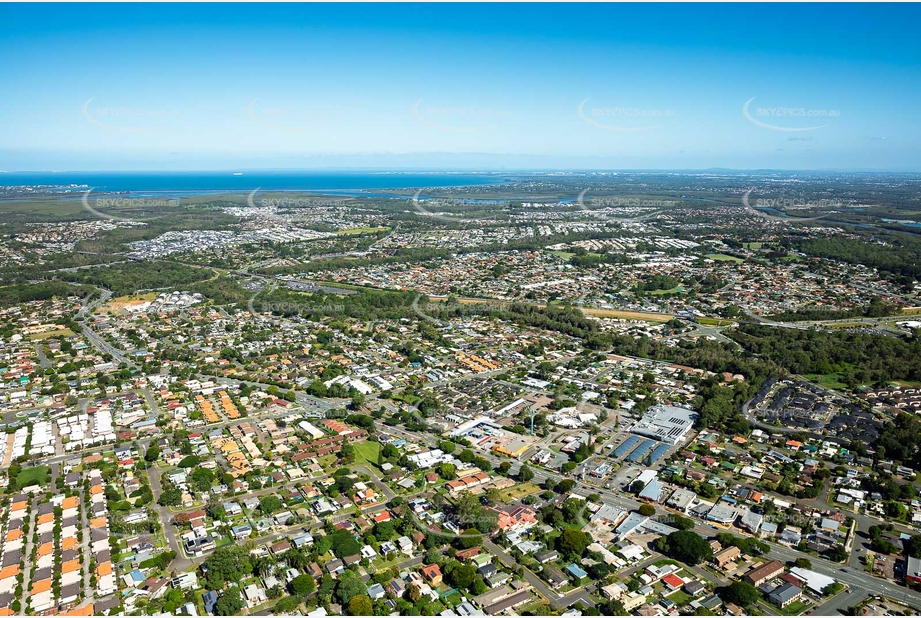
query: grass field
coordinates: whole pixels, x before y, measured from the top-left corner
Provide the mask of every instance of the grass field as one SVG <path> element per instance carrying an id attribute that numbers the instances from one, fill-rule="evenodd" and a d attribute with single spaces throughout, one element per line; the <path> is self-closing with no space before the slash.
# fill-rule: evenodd
<path id="1" fill-rule="evenodd" d="M 45 485 L 50 482 L 50 466 L 38 466 L 36 467 L 23 469 L 17 477 L 16 481 L 19 487 L 25 487 L 36 484 Z"/>
<path id="2" fill-rule="evenodd" d="M 717 318 L 702 317 L 697 319 L 698 323 L 705 326 L 728 326 L 732 324 L 732 320 L 721 319 Z"/>
<path id="3" fill-rule="evenodd" d="M 840 381 L 840 374 L 836 373 L 829 374 L 807 374 L 803 376 L 809 380 L 828 388 L 837 389 L 842 389 L 846 388 L 846 385 Z"/>
<path id="4" fill-rule="evenodd" d="M 98 308 L 95 313 L 102 314 L 109 312 L 118 312 L 129 306 L 139 305 L 145 302 L 155 300 L 158 296 L 160 292 L 150 292 L 146 293 L 120 297 L 112 299 Z"/>
<path id="5" fill-rule="evenodd" d="M 551 251 L 552 254 L 563 259 L 568 259 L 576 255 L 574 254 L 576 253 L 561 251 Z"/>
<path id="6" fill-rule="evenodd" d="M 337 231 L 337 234 L 342 235 L 346 235 L 363 234 L 381 232 L 388 231 L 392 228 L 386 227 L 360 227 L 356 228 L 352 228 L 340 230 Z"/>
<path id="7" fill-rule="evenodd" d="M 780 609 L 781 614 L 787 616 L 793 616 L 798 615 L 804 611 L 810 605 L 801 601 L 797 601 L 784 608 Z"/>
<path id="8" fill-rule="evenodd" d="M 607 317 L 621 319 L 661 323 L 670 321 L 674 316 L 667 314 L 603 309 L 582 307 L 581 309 L 584 314 L 599 317 Z M 465 298 L 460 298 L 457 303 L 464 304 L 472 304 L 492 302 L 502 305 L 501 301 L 495 301 L 487 299 Z M 432 298 L 433 301 L 443 301 L 443 298 Z M 546 305 L 536 305 L 542 308 Z"/>
<path id="9" fill-rule="evenodd" d="M 722 261 L 743 262 L 744 260 L 740 258 L 734 256 L 723 254 L 709 254 L 704 257 L 718 261 Z"/>
<path id="10" fill-rule="evenodd" d="M 381 447 L 380 443 L 368 440 L 353 444 L 355 451 L 355 465 L 369 465 L 377 468 L 379 455 Z"/>
<path id="11" fill-rule="evenodd" d="M 651 295 L 661 295 L 672 294 L 682 292 L 684 291 L 684 287 L 680 285 L 673 288 L 665 290 L 655 290 L 647 293 Z"/>
<path id="12" fill-rule="evenodd" d="M 744 243 L 744 247 L 751 250 L 756 251 L 760 250 L 763 245 L 763 243 L 759 242 L 751 242 L 749 243 Z"/>
<path id="13" fill-rule="evenodd" d="M 683 606 L 690 602 L 692 598 L 690 595 L 681 590 L 678 590 L 666 597 L 673 602 L 679 607 Z"/>
<path id="14" fill-rule="evenodd" d="M 582 308 L 583 313 L 599 317 L 607 317 L 631 320 L 651 322 L 667 322 L 674 318 L 670 314 L 635 312 L 631 311 L 612 310 L 591 308 Z"/>
<path id="15" fill-rule="evenodd" d="M 540 487 L 530 482 L 520 483 L 502 490 L 500 490 L 500 500 L 504 502 L 510 502 L 518 500 L 528 495 L 535 494 L 541 491 Z"/>
<path id="16" fill-rule="evenodd" d="M 57 330 L 40 333 L 36 333 L 28 336 L 27 338 L 32 341 L 39 340 L 43 340 L 51 338 L 55 338 L 70 337 L 76 334 L 73 331 L 67 328 L 63 328 Z"/>

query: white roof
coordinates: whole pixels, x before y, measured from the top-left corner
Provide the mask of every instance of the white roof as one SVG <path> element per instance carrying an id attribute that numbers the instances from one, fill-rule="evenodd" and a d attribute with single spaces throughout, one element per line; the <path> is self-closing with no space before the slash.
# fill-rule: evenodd
<path id="1" fill-rule="evenodd" d="M 803 581 L 806 586 L 815 592 L 819 593 L 831 584 L 835 583 L 835 579 L 811 570 L 797 567 L 793 567 L 790 571 L 794 576 Z"/>

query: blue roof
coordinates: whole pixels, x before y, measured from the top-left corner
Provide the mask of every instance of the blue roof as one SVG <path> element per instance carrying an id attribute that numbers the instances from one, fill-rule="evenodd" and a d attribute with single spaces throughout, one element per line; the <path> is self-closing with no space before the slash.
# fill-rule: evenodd
<path id="1" fill-rule="evenodd" d="M 214 591 L 207 591 L 203 596 L 203 602 L 206 612 L 210 613 L 213 611 L 215 606 L 218 599 L 218 594 Z"/>
<path id="2" fill-rule="evenodd" d="M 659 459 L 671 448 L 671 444 L 661 444 L 656 447 L 648 457 L 648 462 L 650 466 Z"/>
<path id="3" fill-rule="evenodd" d="M 572 575 L 578 578 L 582 578 L 587 576 L 587 572 L 577 565 L 573 563 L 564 568 Z"/>
<path id="4" fill-rule="evenodd" d="M 638 497 L 654 501 L 658 501 L 660 497 L 664 486 L 662 482 L 661 482 L 656 479 L 652 479 L 640 493 Z"/>
<path id="5" fill-rule="evenodd" d="M 625 459 L 631 462 L 637 463 L 654 447 L 655 441 L 646 439 Z"/>

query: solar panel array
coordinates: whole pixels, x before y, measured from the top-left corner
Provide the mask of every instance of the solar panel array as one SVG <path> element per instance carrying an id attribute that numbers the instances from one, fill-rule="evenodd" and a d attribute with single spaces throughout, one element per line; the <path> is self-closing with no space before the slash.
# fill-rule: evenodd
<path id="1" fill-rule="evenodd" d="M 649 451 L 655 443 L 653 440 L 646 440 L 638 446 L 630 455 L 627 460 L 631 462 L 639 462 Z"/>
<path id="2" fill-rule="evenodd" d="M 631 436 L 620 445 L 614 450 L 613 454 L 615 458 L 620 458 L 631 451 L 640 441 L 641 437 L 635 436 Z"/>
<path id="3" fill-rule="evenodd" d="M 659 444 L 650 454 L 648 460 L 647 465 L 652 465 L 666 453 L 672 445 L 666 444 Z"/>

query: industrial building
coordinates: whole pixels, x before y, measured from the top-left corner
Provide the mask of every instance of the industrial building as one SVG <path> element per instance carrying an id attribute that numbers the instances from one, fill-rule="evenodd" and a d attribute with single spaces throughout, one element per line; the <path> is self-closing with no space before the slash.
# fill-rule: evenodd
<path id="1" fill-rule="evenodd" d="M 693 426 L 699 415 L 690 409 L 658 404 L 649 409 L 631 430 L 633 433 L 652 438 L 671 445 L 678 444 Z"/>

